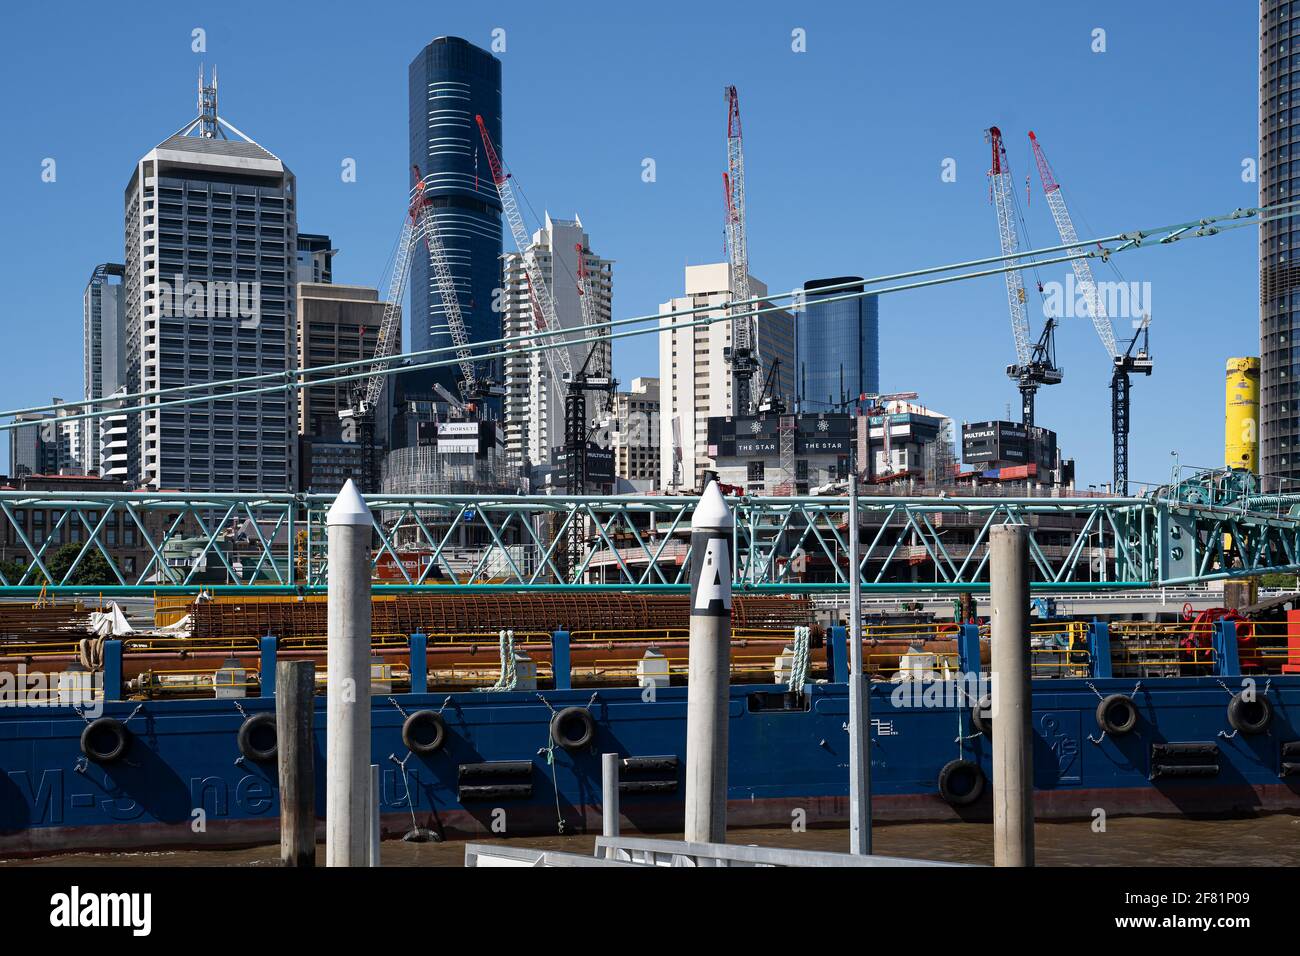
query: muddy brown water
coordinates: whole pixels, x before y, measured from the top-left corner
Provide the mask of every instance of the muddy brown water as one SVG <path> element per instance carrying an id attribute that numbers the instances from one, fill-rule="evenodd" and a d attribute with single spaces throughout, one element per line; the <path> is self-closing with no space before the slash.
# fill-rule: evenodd
<path id="1" fill-rule="evenodd" d="M 1277 814 L 1238 820 L 1192 820 L 1177 818 L 1122 818 L 1109 820 L 1103 833 L 1087 821 L 1039 823 L 1034 830 L 1038 865 L 1063 866 L 1300 866 L 1300 816 Z M 877 825 L 873 834 L 873 849 L 877 854 L 979 864 L 992 864 L 992 825 L 975 823 L 921 823 Z M 235 850 L 155 851 L 69 854 L 22 860 L 0 860 L 3 866 L 277 866 L 279 861 L 278 844 Z M 815 850 L 848 851 L 847 829 L 818 829 L 802 832 L 780 829 L 734 829 L 727 834 L 730 843 Z M 464 862 L 464 841 L 416 844 L 390 839 L 382 845 L 382 861 L 385 866 L 461 867 Z M 512 846 L 544 848 L 588 855 L 593 851 L 595 834 L 492 839 Z M 680 839 L 680 834 L 661 834 L 664 839 Z M 319 846 L 317 861 L 323 865 L 323 846 Z"/>

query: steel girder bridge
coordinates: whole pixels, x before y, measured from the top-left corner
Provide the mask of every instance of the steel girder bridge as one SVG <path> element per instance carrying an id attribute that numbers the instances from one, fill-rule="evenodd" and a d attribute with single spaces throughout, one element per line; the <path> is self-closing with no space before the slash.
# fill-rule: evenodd
<path id="1" fill-rule="evenodd" d="M 862 496 L 859 503 L 862 581 L 870 591 L 987 589 L 989 530 L 1000 523 L 1028 525 L 1034 588 L 1056 590 L 1166 586 L 1300 569 L 1300 495 L 1260 495 L 1252 478 L 1236 472 L 1208 472 L 1138 497 L 970 497 L 957 494 L 923 497 Z M 325 515 L 329 496 L 172 493 L 66 493 L 0 491 L 0 598 L 63 593 L 115 595 L 209 592 L 307 594 L 325 591 L 327 568 Z M 373 496 L 375 590 L 380 593 L 446 587 L 483 590 L 686 590 L 693 497 L 437 496 Z M 848 583 L 848 498 L 820 497 L 743 497 L 730 500 L 735 514 L 733 577 L 736 588 L 785 593 L 842 589 Z M 574 525 L 586 545 L 575 564 L 564 545 Z"/>

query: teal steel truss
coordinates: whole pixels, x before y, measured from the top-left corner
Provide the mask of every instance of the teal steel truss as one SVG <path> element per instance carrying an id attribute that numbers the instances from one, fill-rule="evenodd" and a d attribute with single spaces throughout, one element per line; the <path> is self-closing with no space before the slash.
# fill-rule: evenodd
<path id="1" fill-rule="evenodd" d="M 989 531 L 1002 523 L 1030 527 L 1034 586 L 1055 589 L 1171 585 L 1300 569 L 1300 496 L 1262 496 L 1251 488 L 1207 476 L 1138 497 L 973 497 L 953 494 L 931 497 L 862 496 L 859 509 L 863 586 L 877 590 L 980 590 L 987 586 Z M 327 569 L 324 496 L 161 493 L 37 493 L 0 491 L 0 597 L 41 592 L 121 594 L 201 590 L 306 593 L 324 591 Z M 451 587 L 477 589 L 598 588 L 684 591 L 694 497 L 377 496 L 369 498 L 374 520 L 373 561 L 377 591 Z M 792 592 L 840 589 L 848 584 L 848 503 L 844 497 L 745 497 L 730 500 L 736 515 L 732 573 L 737 589 Z M 576 525 L 585 545 L 575 562 L 564 545 Z"/>

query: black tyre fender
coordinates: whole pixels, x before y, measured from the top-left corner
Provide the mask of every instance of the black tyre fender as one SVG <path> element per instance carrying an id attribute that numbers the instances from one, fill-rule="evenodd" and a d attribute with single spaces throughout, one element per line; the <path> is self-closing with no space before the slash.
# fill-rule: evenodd
<path id="1" fill-rule="evenodd" d="M 278 754 L 278 739 L 275 713 L 262 712 L 249 716 L 239 728 L 237 739 L 238 747 L 242 755 L 249 760 L 264 762 L 275 759 Z"/>
<path id="2" fill-rule="evenodd" d="M 563 708 L 553 715 L 550 724 L 550 736 L 553 742 L 566 750 L 575 751 L 590 745 L 595 736 L 595 722 L 588 710 L 584 707 L 573 706 Z"/>
<path id="3" fill-rule="evenodd" d="M 1227 717 L 1230 724 L 1235 730 L 1247 735 L 1258 735 L 1266 732 L 1271 724 L 1272 716 L 1272 707 L 1264 696 L 1255 696 L 1253 700 L 1247 700 L 1240 691 L 1232 697 L 1227 709 Z"/>
<path id="4" fill-rule="evenodd" d="M 1112 694 L 1105 697 L 1098 703 L 1095 715 L 1097 724 L 1102 731 L 1113 736 L 1123 736 L 1133 731 L 1136 727 L 1139 715 L 1136 706 L 1128 696 L 1121 694 Z"/>
<path id="5" fill-rule="evenodd" d="M 940 795 L 947 803 L 955 807 L 967 806 L 976 802 L 983 794 L 987 784 L 987 780 L 983 770 L 977 763 L 963 759 L 954 759 L 945 764 L 938 775 L 938 787 Z"/>
<path id="6" fill-rule="evenodd" d="M 986 694 L 977 701 L 971 712 L 971 723 L 974 729 L 988 739 L 992 739 L 993 730 L 991 712 L 991 698 Z"/>
<path id="7" fill-rule="evenodd" d="M 412 752 L 418 755 L 428 755 L 436 753 L 442 749 L 446 742 L 447 732 L 444 720 L 438 712 L 426 709 L 413 712 L 404 721 L 401 733 L 403 743 Z"/>
<path id="8" fill-rule="evenodd" d="M 122 721 L 109 717 L 100 717 L 85 725 L 80 738 L 80 750 L 87 758 L 101 764 L 110 764 L 122 758 L 126 751 L 131 738 L 130 732 Z"/>

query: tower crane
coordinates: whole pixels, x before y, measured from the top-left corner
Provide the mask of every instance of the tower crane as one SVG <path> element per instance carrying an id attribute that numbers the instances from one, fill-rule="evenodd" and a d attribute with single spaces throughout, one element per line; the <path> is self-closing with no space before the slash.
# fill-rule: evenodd
<path id="1" fill-rule="evenodd" d="M 553 298 L 534 254 L 531 250 L 528 236 L 510 181 L 510 174 L 506 173 L 496 151 L 482 116 L 476 114 L 475 119 L 479 129 L 495 185 L 513 238 L 524 265 L 530 289 L 536 305 L 535 314 L 538 331 L 558 333 L 561 327 L 556 314 Z M 572 365 L 567 347 L 560 344 L 560 338 L 556 337 L 540 344 L 552 346 L 543 350 L 553 388 L 557 389 L 572 376 Z"/>
<path id="2" fill-rule="evenodd" d="M 417 167 L 412 166 L 414 182 L 404 223 L 398 241 L 376 344 L 374 359 L 368 376 L 354 393 L 349 407 L 340 410 L 338 414 L 345 427 L 351 427 L 363 448 L 366 460 L 364 480 L 367 491 L 377 490 L 376 452 L 374 438 L 375 418 L 393 353 L 398 352 L 401 304 L 409 278 L 412 258 L 418 242 L 424 239 L 443 303 L 448 325 L 462 373 L 461 392 L 467 397 L 473 395 L 480 384 L 476 378 L 466 330 L 443 244 L 431 212 L 431 201 L 427 195 L 425 183 Z"/>
<path id="3" fill-rule="evenodd" d="M 1144 316 L 1125 350 L 1121 352 L 1118 347 L 1111 321 L 1107 315 L 1088 258 L 1074 258 L 1072 264 L 1078 288 L 1101 342 L 1112 362 L 1111 394 L 1112 399 L 1113 487 L 1116 494 L 1126 494 L 1128 481 L 1128 440 L 1131 415 L 1130 394 L 1132 374 L 1152 375 L 1153 362 L 1149 354 L 1149 316 Z M 1060 186 L 1034 132 L 1030 130 L 1029 137 L 1046 199 L 1053 216 L 1062 244 L 1071 246 L 1069 254 L 1081 254 L 1082 250 L 1077 246 L 1078 237 L 1062 195 Z M 1140 336 L 1142 343 L 1135 354 Z"/>
<path id="4" fill-rule="evenodd" d="M 753 407 L 752 382 L 761 366 L 752 304 L 747 301 L 751 294 L 749 279 L 746 225 L 744 156 L 738 94 L 735 85 L 725 87 L 728 115 L 728 169 L 723 175 L 726 210 L 726 229 L 732 302 L 731 313 L 732 344 L 724 353 L 724 358 L 731 364 L 733 414 L 739 416 L 750 415 Z"/>
<path id="5" fill-rule="evenodd" d="M 1008 376 L 1016 381 L 1022 398 L 1022 421 L 1027 426 L 1034 426 L 1035 398 L 1040 385 L 1058 384 L 1062 379 L 1062 370 L 1056 365 L 1054 338 L 1055 321 L 1049 317 L 1037 342 L 1031 344 L 1031 332 L 1026 310 L 1026 295 L 1020 268 L 1010 268 L 1004 274 L 1017 357 L 1017 362 L 1006 369 Z M 1012 258 L 1019 250 L 1015 221 L 1014 187 L 1001 132 L 996 126 L 986 130 L 986 140 L 991 143 L 992 163 L 989 174 L 992 197 L 995 206 L 1002 254 Z M 1019 259 L 1009 258 L 1006 265 L 1019 267 Z"/>

